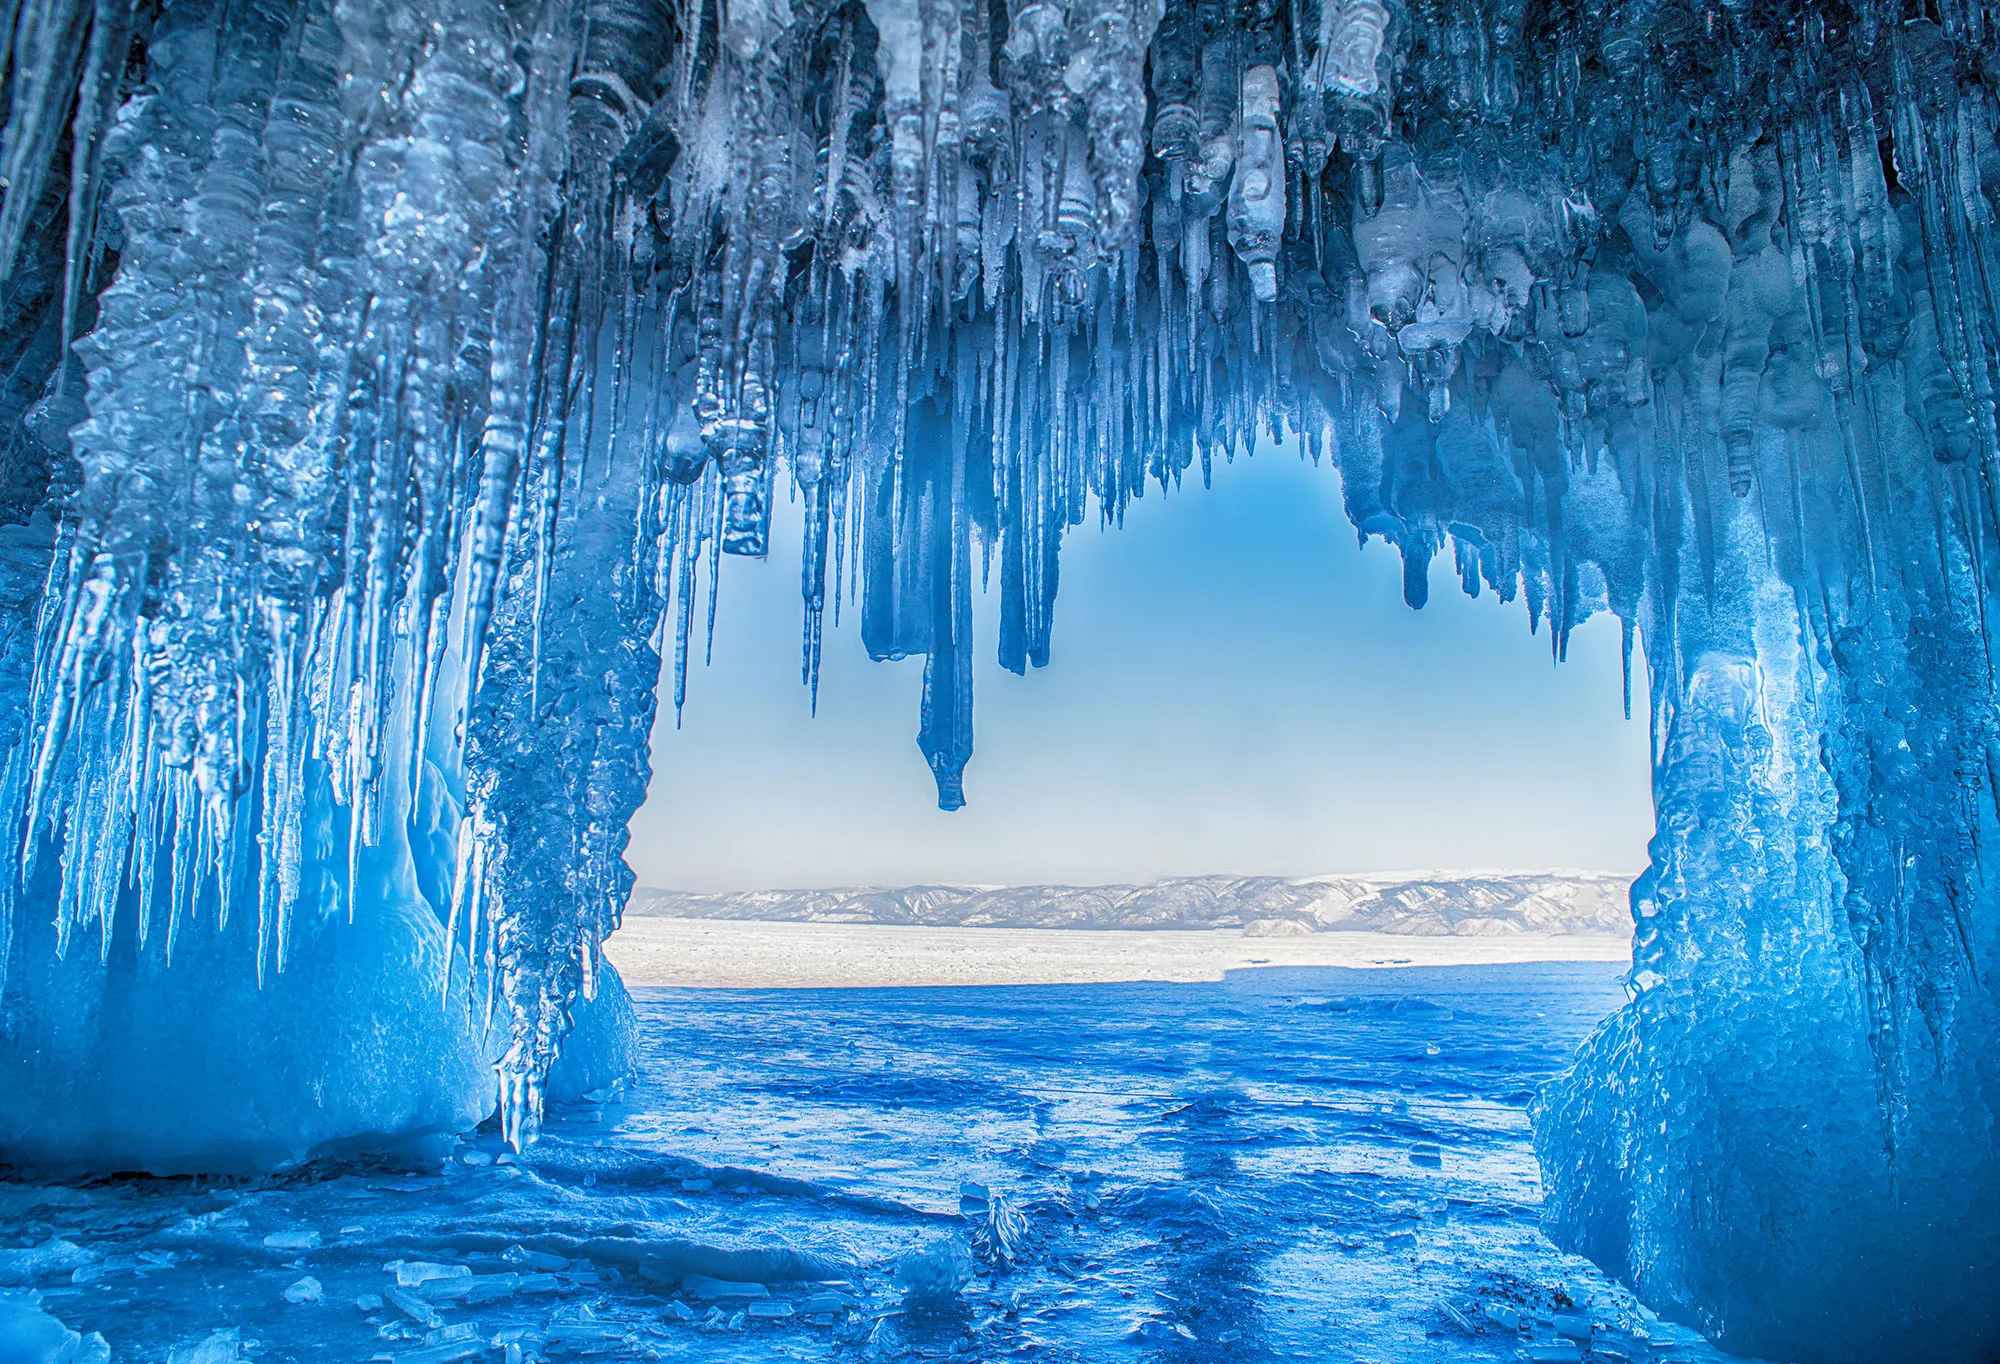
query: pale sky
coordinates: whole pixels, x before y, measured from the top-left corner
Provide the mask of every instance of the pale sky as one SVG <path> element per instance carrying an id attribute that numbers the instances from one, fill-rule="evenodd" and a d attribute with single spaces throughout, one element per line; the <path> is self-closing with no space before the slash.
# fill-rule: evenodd
<path id="1" fill-rule="evenodd" d="M 1150 492 L 1118 530 L 1077 529 L 1064 545 L 1051 666 L 1018 679 L 994 663 L 998 594 L 976 595 L 975 754 L 967 774 L 967 809 L 939 812 L 930 774 L 915 744 L 922 661 L 870 663 L 850 619 L 827 636 L 817 719 L 799 682 L 798 509 L 781 498 L 769 561 L 725 560 L 712 668 L 694 667 L 682 729 L 666 703 L 653 741 L 654 780 L 627 853 L 642 885 L 709 890 L 933 882 L 1099 884 L 1218 872 L 1291 875 L 1409 869 L 1640 869 L 1651 828 L 1643 663 L 1635 662 L 1635 718 L 1622 717 L 1618 621 L 1603 616 L 1574 631 L 1566 664 L 1552 666 L 1546 634 L 1530 637 L 1523 606 L 1462 596 L 1447 553 L 1434 562 L 1430 605 L 1416 613 L 1402 605 L 1400 559 L 1380 540 L 1358 551 L 1333 471 L 1304 465 L 1291 445 L 1217 468 L 1213 491 Z"/>

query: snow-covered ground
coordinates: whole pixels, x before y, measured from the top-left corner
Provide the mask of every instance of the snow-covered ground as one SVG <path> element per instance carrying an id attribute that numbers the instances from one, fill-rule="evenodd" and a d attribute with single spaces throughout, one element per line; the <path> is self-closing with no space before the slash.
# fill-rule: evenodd
<path id="1" fill-rule="evenodd" d="M 1351 970 L 1270 966 L 1211 983 L 862 990 L 636 990 L 644 1067 L 623 1098 L 557 1113 L 541 1143 L 516 1160 L 483 1132 L 436 1160 L 309 1171 L 245 1183 L 115 1178 L 79 1185 L 0 1184 L 0 1280 L 39 1290 L 41 1307 L 81 1333 L 102 1333 L 117 1361 L 224 1361 L 689 1360 L 1223 1361 L 1716 1360 L 1708 1346 L 1647 1318 L 1585 1263 L 1557 1253 L 1536 1230 L 1538 1184 L 1523 1105 L 1589 1027 L 1621 998 L 1616 963 Z"/>
<path id="2" fill-rule="evenodd" d="M 1517 934 L 1487 937 L 1342 932 L 1255 937 L 1233 927 L 1198 931 L 1015 929 L 683 919 L 630 915 L 604 948 L 629 985 L 744 989 L 1082 984 L 1136 981 L 1187 982 L 1220 981 L 1227 971 L 1258 966 L 1443 966 L 1538 961 L 1630 962 L 1630 934 Z"/>

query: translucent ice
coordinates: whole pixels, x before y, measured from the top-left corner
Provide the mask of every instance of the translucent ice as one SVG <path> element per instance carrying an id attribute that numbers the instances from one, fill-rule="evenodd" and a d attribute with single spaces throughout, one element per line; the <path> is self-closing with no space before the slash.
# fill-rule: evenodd
<path id="1" fill-rule="evenodd" d="M 45 1311 L 31 1298 L 0 1294 L 0 1359 L 10 1364 L 107 1364 L 111 1356 L 108 1345 L 101 1335 L 82 1336 Z"/>
<path id="2" fill-rule="evenodd" d="M 108 963 L 92 949 L 56 958 L 46 925 L 23 925 L 11 988 L 25 1000 L 10 1016 L 11 1035 L 0 1049 L 0 1141 L 14 1162 L 55 1170 L 246 1171 L 357 1146 L 397 1144 L 470 1126 L 491 1110 L 493 1045 L 468 1018 L 462 965 L 446 1001 L 436 991 L 444 932 L 430 912 L 371 902 L 357 907 L 355 919 L 301 925 L 289 970 L 258 987 L 250 961 L 252 933 L 240 917 L 225 930 L 197 921 L 182 929 L 171 965 L 128 940 L 115 943 Z"/>
<path id="3" fill-rule="evenodd" d="M 261 9 L 22 0 L 7 30 L 0 156 L 0 810 L 20 868 L 0 889 L 0 1138 L 27 1153 L 168 1167 L 271 1159 L 462 1126 L 496 1106 L 512 1141 L 532 1140 L 562 1042 L 608 985 L 599 951 L 629 893 L 624 824 L 642 797 L 663 660 L 677 706 L 716 599 L 719 557 L 763 554 L 774 496 L 806 507 L 801 674 L 811 683 L 828 621 L 854 600 L 871 654 L 926 659 L 918 744 L 946 807 L 963 802 L 972 750 L 972 587 L 997 587 L 1003 665 L 1048 662 L 1063 535 L 1265 440 L 1336 463 L 1353 525 L 1398 547 L 1413 607 L 1446 553 L 1466 591 L 1521 600 L 1559 659 L 1578 620 L 1611 610 L 1648 663 L 1660 830 L 1636 894 L 1636 996 L 1539 1110 L 1554 1232 L 1739 1349 L 1837 1360 L 1919 1349 L 1974 1359 L 2000 1342 L 2000 1048 L 1993 596 L 2000 259 L 1996 16 L 1985 2 L 1582 6 L 1317 0 L 1231 7 L 1110 0 L 669 6 L 661 0 L 319 0 Z M 200 1062 L 169 1092 L 150 1061 L 168 1047 Z"/>

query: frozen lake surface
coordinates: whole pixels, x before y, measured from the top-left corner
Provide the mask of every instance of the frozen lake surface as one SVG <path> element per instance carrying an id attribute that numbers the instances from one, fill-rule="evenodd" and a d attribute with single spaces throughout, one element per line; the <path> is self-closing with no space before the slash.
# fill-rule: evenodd
<path id="1" fill-rule="evenodd" d="M 1543 964 L 1359 970 L 1273 967 L 1206 983 L 871 990 L 637 990 L 644 1068 L 621 1100 L 555 1114 L 541 1143 L 516 1160 L 487 1132 L 416 1169 L 350 1168 L 248 1182 L 116 1178 L 80 1186 L 0 1184 L 0 1282 L 37 1288 L 44 1309 L 79 1331 L 102 1333 L 117 1360 L 500 1361 L 567 1358 L 721 1361 L 889 1359 L 1458 1361 L 1463 1360 L 1721 1360 L 1693 1335 L 1650 1320 L 1585 1263 L 1557 1253 L 1537 1232 L 1538 1181 L 1524 1108 L 1533 1089 L 1622 996 L 1615 964 Z"/>
<path id="2" fill-rule="evenodd" d="M 1239 929 L 1173 930 L 1011 928 L 681 919 L 630 914 L 605 949 L 629 985 L 748 989 L 1083 984 L 1147 981 L 1184 983 L 1221 982 L 1229 971 L 1259 966 L 1300 967 L 1432 966 L 1567 961 L 1631 962 L 1631 935 L 1579 934 L 1405 935 L 1342 930 L 1281 937 L 1252 936 Z"/>

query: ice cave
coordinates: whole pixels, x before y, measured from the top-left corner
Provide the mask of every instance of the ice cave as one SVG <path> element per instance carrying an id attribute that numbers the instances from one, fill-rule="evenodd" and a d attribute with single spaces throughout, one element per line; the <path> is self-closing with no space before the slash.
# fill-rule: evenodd
<path id="1" fill-rule="evenodd" d="M 1549 1236 L 1732 1351 L 1790 1360 L 1995 1359 L 2000 1333 L 2000 746 L 1990 611 L 2000 587 L 2000 5 L 1975 0 L 5 0 L 0 66 L 0 547 L 0 825 L 15 849 L 0 880 L 0 1159 L 22 1169 L 173 1172 L 254 1169 L 465 1130 L 498 1110 L 509 1142 L 534 1142 L 546 1101 L 617 1065 L 621 985 L 600 954 L 632 884 L 620 854 L 649 776 L 648 731 L 698 658 L 719 555 L 763 555 L 774 498 L 806 506 L 801 678 L 812 685 L 824 631 L 857 627 L 872 656 L 925 660 L 919 744 L 945 808 L 961 804 L 972 743 L 972 596 L 998 595 L 1003 665 L 1047 664 L 1064 534 L 1211 478 L 1260 439 L 1338 469 L 1352 527 L 1401 551 L 1412 608 L 1444 553 L 1468 592 L 1518 600 L 1555 655 L 1591 613 L 1616 614 L 1651 725 L 1657 832 L 1633 895 L 1633 994 L 1534 1106 Z"/>

